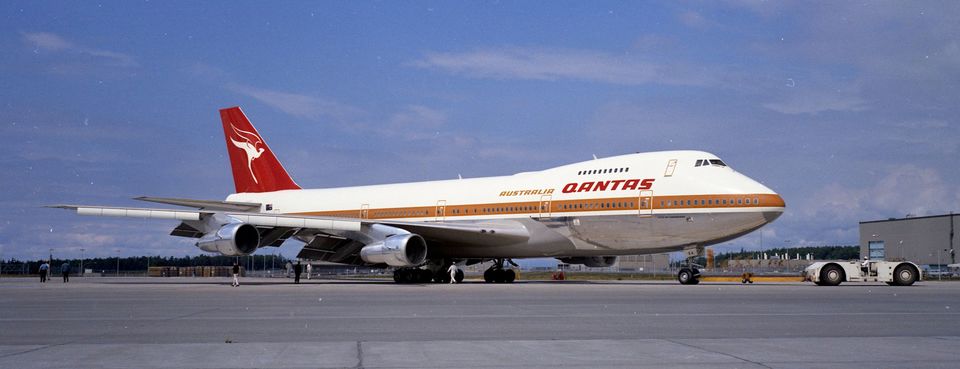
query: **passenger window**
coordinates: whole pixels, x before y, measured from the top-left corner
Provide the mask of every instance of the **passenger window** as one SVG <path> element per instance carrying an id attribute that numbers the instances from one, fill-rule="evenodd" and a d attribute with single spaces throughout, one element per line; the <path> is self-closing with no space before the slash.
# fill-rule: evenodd
<path id="1" fill-rule="evenodd" d="M 754 201 L 754 205 L 758 205 L 759 203 L 759 202 L 758 198 L 755 198 Z"/>

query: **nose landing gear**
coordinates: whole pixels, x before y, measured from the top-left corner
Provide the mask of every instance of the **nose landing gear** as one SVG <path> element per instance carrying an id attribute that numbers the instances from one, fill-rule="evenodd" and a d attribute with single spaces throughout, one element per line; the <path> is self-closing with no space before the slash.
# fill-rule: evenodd
<path id="1" fill-rule="evenodd" d="M 678 280 L 681 284 L 686 285 L 694 285 L 700 283 L 700 276 L 699 265 L 693 264 L 687 264 L 682 266 L 678 273 Z"/>

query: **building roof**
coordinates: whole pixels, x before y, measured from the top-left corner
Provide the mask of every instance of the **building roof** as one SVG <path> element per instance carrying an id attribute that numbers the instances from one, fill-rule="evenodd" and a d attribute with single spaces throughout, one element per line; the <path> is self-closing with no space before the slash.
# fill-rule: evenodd
<path id="1" fill-rule="evenodd" d="M 892 218 L 881 220 L 861 221 L 860 224 L 875 223 L 897 221 L 923 219 L 943 217 L 958 216 L 960 214 L 954 213 L 937 215 L 916 217 L 896 218 Z"/>

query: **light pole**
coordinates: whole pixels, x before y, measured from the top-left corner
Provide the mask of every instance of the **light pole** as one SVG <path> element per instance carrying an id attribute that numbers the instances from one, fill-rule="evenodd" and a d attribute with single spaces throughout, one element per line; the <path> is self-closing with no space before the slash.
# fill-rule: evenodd
<path id="1" fill-rule="evenodd" d="M 120 261 L 120 250 L 117 250 L 117 261 L 116 272 L 116 276 L 119 277 Z"/>
<path id="2" fill-rule="evenodd" d="M 85 249 L 81 247 L 80 252 L 81 250 L 80 269 L 80 276 L 83 277 L 84 275 L 83 263 L 84 259 L 84 253 Z"/>
<path id="3" fill-rule="evenodd" d="M 938 248 L 938 261 L 937 265 L 938 275 L 938 280 L 942 280 L 942 276 L 943 270 L 942 272 L 941 256 L 941 252 Z"/>

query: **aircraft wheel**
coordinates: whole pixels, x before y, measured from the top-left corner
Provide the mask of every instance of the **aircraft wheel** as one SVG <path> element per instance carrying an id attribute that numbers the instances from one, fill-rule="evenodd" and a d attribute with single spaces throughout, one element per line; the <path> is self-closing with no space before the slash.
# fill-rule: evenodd
<path id="1" fill-rule="evenodd" d="M 455 282 L 458 283 L 462 283 L 462 282 L 464 278 L 464 273 L 463 271 L 458 269 L 456 272 L 455 277 Z"/>
<path id="2" fill-rule="evenodd" d="M 507 269 L 509 270 L 504 270 L 503 275 L 503 282 L 508 283 L 512 283 L 515 281 L 516 277 L 516 273 L 511 269 Z"/>
<path id="3" fill-rule="evenodd" d="M 829 286 L 836 286 L 840 284 L 845 278 L 844 273 L 841 267 L 835 264 L 830 264 L 825 266 L 821 269 L 820 276 L 820 280 L 822 285 Z"/>
<path id="4" fill-rule="evenodd" d="M 488 283 L 492 283 L 495 281 L 496 271 L 493 269 L 487 269 L 484 273 L 483 277 L 485 282 Z"/>
<path id="5" fill-rule="evenodd" d="M 433 279 L 433 274 L 431 271 L 424 269 L 418 269 L 418 275 L 420 283 L 430 283 Z"/>
<path id="6" fill-rule="evenodd" d="M 688 268 L 681 268 L 678 274 L 678 281 L 683 285 L 694 284 L 693 280 L 695 279 L 692 271 Z"/>
<path id="7" fill-rule="evenodd" d="M 401 275 L 401 270 L 394 270 L 393 275 L 393 279 L 395 282 L 396 283 L 401 283 L 402 280 Z"/>
<path id="8" fill-rule="evenodd" d="M 901 286 L 907 286 L 911 285 L 916 282 L 918 273 L 911 265 L 907 264 L 901 264 L 895 268 L 894 273 L 894 284 Z"/>

